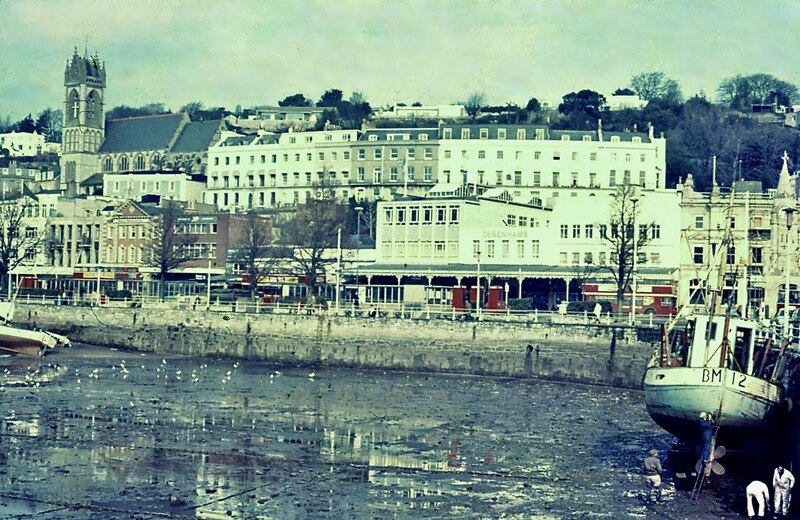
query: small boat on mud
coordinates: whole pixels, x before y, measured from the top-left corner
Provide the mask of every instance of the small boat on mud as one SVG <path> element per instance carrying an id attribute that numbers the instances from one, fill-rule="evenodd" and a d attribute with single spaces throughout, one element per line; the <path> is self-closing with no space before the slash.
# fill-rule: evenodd
<path id="1" fill-rule="evenodd" d="M 698 418 L 702 412 L 712 413 L 717 431 L 716 443 L 731 446 L 743 445 L 753 440 L 781 414 L 786 412 L 788 407 L 787 397 L 792 395 L 793 376 L 798 363 L 798 356 L 787 341 L 776 345 L 770 330 L 756 320 L 729 315 L 716 315 L 712 314 L 696 314 L 686 319 L 685 327 L 671 335 L 669 329 L 665 326 L 661 341 L 646 369 L 643 383 L 646 408 L 652 419 L 660 426 L 688 444 L 697 444 L 700 439 Z"/>
<path id="2" fill-rule="evenodd" d="M 24 356 L 35 357 L 44 355 L 47 349 L 70 345 L 69 339 L 61 335 L 41 330 L 33 330 L 17 327 L 11 324 L 14 312 L 13 302 L 0 302 L 0 352 L 10 353 Z"/>

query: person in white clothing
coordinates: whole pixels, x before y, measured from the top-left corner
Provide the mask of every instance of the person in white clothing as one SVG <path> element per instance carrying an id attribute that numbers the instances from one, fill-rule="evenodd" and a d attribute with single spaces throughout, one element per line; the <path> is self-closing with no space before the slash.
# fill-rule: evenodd
<path id="1" fill-rule="evenodd" d="M 769 490 L 766 484 L 757 480 L 753 480 L 746 488 L 747 512 L 748 518 L 752 518 L 756 515 L 753 505 L 753 500 L 754 498 L 758 506 L 758 517 L 764 517 L 765 513 L 765 507 L 769 509 Z"/>
<path id="2" fill-rule="evenodd" d="M 791 490 L 795 482 L 792 473 L 779 465 L 775 470 L 773 476 L 774 500 L 774 515 L 787 516 L 791 501 Z"/>

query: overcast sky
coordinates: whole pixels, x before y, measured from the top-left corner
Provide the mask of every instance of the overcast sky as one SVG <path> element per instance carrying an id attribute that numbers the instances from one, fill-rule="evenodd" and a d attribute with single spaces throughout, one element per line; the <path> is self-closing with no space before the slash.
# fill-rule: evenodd
<path id="1" fill-rule="evenodd" d="M 766 73 L 800 85 L 800 1 L 794 0 L 528 1 L 243 0 L 225 1 L 141 0 L 0 0 L 0 118 L 9 115 L 15 120 L 48 107 L 62 108 L 64 65 L 76 46 L 82 55 L 87 41 L 90 54 L 97 53 L 107 66 L 106 107 L 162 102 L 173 111 L 189 101 L 228 107 L 270 104 L 299 91 L 316 101 L 327 88 L 340 88 L 347 98 L 352 91 L 362 91 L 373 107 L 397 102 L 435 104 L 462 101 L 472 92 L 483 91 L 488 102 L 525 104 L 530 97 L 557 103 L 565 93 L 587 88 L 609 95 L 642 71 L 659 70 L 678 81 L 687 97 L 703 91 L 711 98 L 721 79 L 737 74 Z"/>

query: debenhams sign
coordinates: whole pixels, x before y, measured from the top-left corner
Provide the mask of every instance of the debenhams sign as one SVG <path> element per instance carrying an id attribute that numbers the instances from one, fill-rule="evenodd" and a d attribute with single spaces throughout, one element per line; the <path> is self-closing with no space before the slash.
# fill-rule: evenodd
<path id="1" fill-rule="evenodd" d="M 495 230 L 483 231 L 481 237 L 484 238 L 525 238 L 528 236 L 527 229 L 523 229 L 503 230 Z"/>

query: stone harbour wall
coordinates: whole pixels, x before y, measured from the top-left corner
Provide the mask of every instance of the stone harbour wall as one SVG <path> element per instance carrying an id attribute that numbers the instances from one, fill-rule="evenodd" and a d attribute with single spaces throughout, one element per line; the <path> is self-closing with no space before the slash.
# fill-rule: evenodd
<path id="1" fill-rule="evenodd" d="M 130 308 L 60 306 L 17 303 L 15 321 L 66 335 L 74 342 L 168 354 L 238 358 L 264 361 L 279 364 L 461 373 L 513 377 L 533 377 L 635 388 L 639 388 L 647 361 L 652 353 L 657 336 L 654 329 L 564 323 L 560 324 L 508 321 L 503 317 L 479 322 L 430 319 L 369 318 L 297 314 L 251 314 L 166 307 Z"/>

